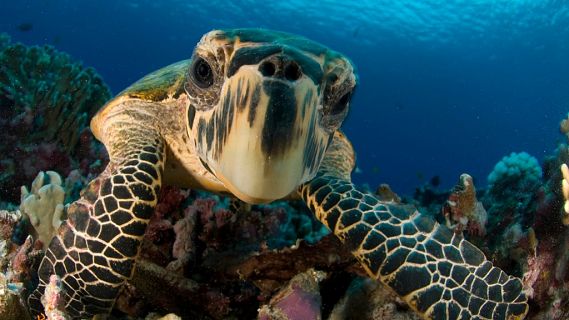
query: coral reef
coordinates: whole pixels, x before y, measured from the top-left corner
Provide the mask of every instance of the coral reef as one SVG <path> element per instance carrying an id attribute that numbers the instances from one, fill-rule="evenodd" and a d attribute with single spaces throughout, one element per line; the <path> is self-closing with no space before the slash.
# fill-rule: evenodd
<path id="1" fill-rule="evenodd" d="M 562 184 L 564 177 L 561 168 L 563 164 L 569 163 L 569 151 L 566 145 L 562 144 L 557 149 L 555 154 L 545 158 L 543 165 L 543 183 L 538 195 L 534 222 L 528 232 L 535 238 L 531 243 L 527 261 L 524 265 L 524 283 L 534 305 L 530 310 L 530 315 L 537 319 L 569 319 L 569 271 L 569 229 L 564 222 L 567 214 L 564 209 L 564 196 Z"/>
<path id="2" fill-rule="evenodd" d="M 86 68 L 71 59 L 68 55 L 48 46 L 36 46 L 28 47 L 18 43 L 9 43 L 9 37 L 2 35 L 0 41 L 0 120 L 0 131 L 2 135 L 0 153 L 4 155 L 0 161 L 0 200 L 17 202 L 18 189 L 22 185 L 28 185 L 39 171 L 54 170 L 66 176 L 73 169 L 81 169 L 83 175 L 90 173 L 98 173 L 101 169 L 101 161 L 106 160 L 106 152 L 94 140 L 88 129 L 88 121 L 110 96 L 110 91 L 96 72 L 91 68 Z"/>
<path id="3" fill-rule="evenodd" d="M 569 229 L 567 225 L 569 214 L 569 172 L 567 165 L 569 161 L 569 150 L 566 144 L 560 144 L 554 154 L 545 158 L 541 166 L 535 158 L 524 152 L 510 154 L 499 161 L 488 177 L 488 189 L 476 191 L 458 187 L 470 185 L 472 181 L 467 178 L 465 185 L 462 181 L 448 194 L 449 199 L 443 207 L 442 216 L 446 216 L 447 222 L 460 221 L 464 215 L 458 213 L 464 209 L 461 203 L 471 210 L 475 194 L 487 209 L 486 234 L 468 232 L 468 228 L 455 228 L 458 232 L 463 231 L 466 237 L 478 245 L 494 263 L 510 273 L 523 277 L 524 286 L 530 300 L 530 309 L 527 319 L 569 319 Z M 431 214 L 441 216 L 438 211 L 443 193 L 426 186 L 421 188 L 414 199 L 406 199 L 431 210 Z M 565 119 L 561 124 L 561 133 L 569 134 L 569 120 Z"/>
<path id="4" fill-rule="evenodd" d="M 159 203 L 151 219 L 133 277 L 121 292 L 113 313 L 116 319 L 137 318 L 170 320 L 179 319 L 400 319 L 418 319 L 416 315 L 390 291 L 382 285 L 363 276 L 364 272 L 350 252 L 315 219 L 301 201 L 279 201 L 266 205 L 248 205 L 224 196 L 166 186 L 161 189 Z M 20 44 L 11 44 L 9 37 L 0 33 L 0 126 L 3 142 L 0 146 L 0 153 L 7 155 L 0 162 L 0 247 L 0 319 L 23 319 L 28 315 L 22 302 L 37 282 L 36 273 L 45 246 L 67 214 L 70 224 L 87 204 L 64 206 L 78 198 L 80 192 L 89 199 L 100 190 L 99 180 L 91 178 L 102 169 L 107 157 L 104 149 L 92 138 L 86 122 L 111 94 L 95 72 L 74 62 L 66 55 L 50 47 L 26 47 Z M 377 188 L 376 195 L 384 201 L 399 203 L 411 202 L 477 244 L 493 262 L 510 273 L 522 276 L 531 304 L 529 319 L 569 319 L 569 176 L 569 150 L 563 143 L 553 155 L 544 159 L 542 164 L 526 153 L 513 153 L 503 158 L 488 177 L 488 189 L 475 188 L 474 179 L 466 174 L 461 175 L 458 184 L 452 190 L 440 190 L 437 176 L 417 190 L 413 199 L 401 198 L 385 184 Z M 43 300 L 48 319 L 67 319 L 60 307 L 64 291 L 58 277 L 52 276 Z M 569 135 L 569 119 L 561 123 L 562 132 Z"/>
<path id="5" fill-rule="evenodd" d="M 164 187 L 161 192 L 158 208 L 151 219 L 143 244 L 141 255 L 130 287 L 119 299 L 118 308 L 132 316 L 141 316 L 149 311 L 148 306 L 171 311 L 181 315 L 207 316 L 217 319 L 230 317 L 249 318 L 256 314 L 259 303 L 270 298 L 273 292 L 296 275 L 318 265 L 334 268 L 354 263 L 352 255 L 342 250 L 337 239 L 317 241 L 329 232 L 311 216 L 301 203 L 280 201 L 269 205 L 252 206 L 235 203 L 233 199 L 203 192 L 188 191 L 173 187 Z M 164 292 L 163 298 L 151 292 Z M 145 297 L 151 296 L 156 297 L 148 302 Z M 214 283 L 207 281 L 213 277 L 217 279 Z M 318 243 L 315 248 L 309 243 Z M 294 265 L 289 261 L 298 261 Z"/>

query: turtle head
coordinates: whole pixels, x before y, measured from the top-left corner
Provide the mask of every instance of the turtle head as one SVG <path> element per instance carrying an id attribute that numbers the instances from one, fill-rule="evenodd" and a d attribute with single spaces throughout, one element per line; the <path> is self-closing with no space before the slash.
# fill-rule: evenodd
<path id="1" fill-rule="evenodd" d="M 184 84 L 190 103 L 187 110 L 187 121 L 189 134 L 203 165 L 223 183 L 234 195 L 249 203 L 267 202 L 287 196 L 298 186 L 314 177 L 334 134 L 346 116 L 356 82 L 354 67 L 346 57 L 306 38 L 284 33 L 259 29 L 233 29 L 229 30 L 218 30 L 207 33 L 196 46 Z"/>

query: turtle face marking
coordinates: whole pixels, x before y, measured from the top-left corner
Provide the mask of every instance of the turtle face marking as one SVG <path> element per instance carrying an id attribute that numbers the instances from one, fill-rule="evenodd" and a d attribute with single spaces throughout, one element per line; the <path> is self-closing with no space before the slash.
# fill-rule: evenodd
<path id="1" fill-rule="evenodd" d="M 184 86 L 190 101 L 187 111 L 188 133 L 204 166 L 218 178 L 231 192 L 244 201 L 252 203 L 267 202 L 284 197 L 293 191 L 300 184 L 313 178 L 316 173 L 334 133 L 339 127 L 347 114 L 350 99 L 356 83 L 356 76 L 351 62 L 340 54 L 307 39 L 289 34 L 259 29 L 235 29 L 210 32 L 203 37 L 195 49 Z"/>

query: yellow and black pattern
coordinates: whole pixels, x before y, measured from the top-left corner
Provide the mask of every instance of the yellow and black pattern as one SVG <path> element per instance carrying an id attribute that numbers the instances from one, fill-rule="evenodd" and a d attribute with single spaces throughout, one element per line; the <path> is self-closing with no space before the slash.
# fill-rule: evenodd
<path id="1" fill-rule="evenodd" d="M 488 261 L 480 250 L 457 234 L 437 223 L 430 217 L 419 213 L 413 206 L 381 202 L 371 195 L 358 191 L 352 183 L 329 174 L 323 174 L 301 187 L 299 191 L 313 213 L 349 247 L 371 277 L 380 280 L 391 288 L 426 319 L 522 319 L 527 311 L 527 299 L 522 290 L 522 284 L 519 279 L 508 275 Z"/>
<path id="2" fill-rule="evenodd" d="M 111 130 L 114 142 L 109 145 L 111 161 L 104 174 L 92 183 L 101 183 L 97 196 L 84 196 L 68 208 L 68 219 L 60 228 L 57 236 L 51 242 L 39 270 L 39 286 L 32 294 L 28 301 L 34 317 L 42 312 L 43 308 L 40 300 L 51 275 L 55 274 L 61 277 L 65 296 L 65 311 L 74 318 L 89 318 L 98 314 L 109 314 L 121 287 L 132 275 L 134 265 L 147 224 L 157 202 L 164 161 L 164 145 L 160 136 L 154 131 L 140 126 L 128 125 L 122 124 Z"/>

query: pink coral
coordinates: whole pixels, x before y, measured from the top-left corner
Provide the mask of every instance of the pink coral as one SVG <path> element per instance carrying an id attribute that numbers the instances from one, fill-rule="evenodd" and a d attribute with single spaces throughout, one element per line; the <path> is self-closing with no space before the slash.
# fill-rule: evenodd
<path id="1" fill-rule="evenodd" d="M 12 258 L 11 263 L 11 267 L 10 282 L 25 282 L 30 280 L 32 271 L 31 268 L 33 264 L 33 260 L 42 254 L 40 250 L 38 250 L 37 245 L 33 240 L 32 236 L 28 236 L 25 241 L 24 244 L 19 247 L 16 253 Z"/>
<path id="2" fill-rule="evenodd" d="M 154 218 L 162 219 L 166 217 L 170 214 L 175 210 L 180 209 L 183 201 L 188 197 L 189 193 L 188 191 L 184 191 L 177 187 L 169 186 L 164 186 L 161 190 L 158 204 L 155 210 Z"/>
<path id="3" fill-rule="evenodd" d="M 46 287 L 44 295 L 42 297 L 42 301 L 47 319 L 52 320 L 65 320 L 69 318 L 65 313 L 63 309 L 63 305 L 65 304 L 64 296 L 64 292 L 62 288 L 61 279 L 56 275 L 51 275 L 50 278 L 49 283 Z"/>
<path id="4" fill-rule="evenodd" d="M 189 195 L 189 191 L 184 191 L 177 187 L 165 186 L 161 190 L 158 204 L 150 221 L 146 231 L 143 246 L 143 250 L 142 255 L 164 266 L 168 263 L 171 258 L 170 249 L 175 237 L 172 223 L 182 215 L 182 204 Z"/>
<path id="5" fill-rule="evenodd" d="M 553 277 L 551 270 L 554 264 L 554 254 L 550 251 L 544 250 L 537 255 L 529 257 L 527 261 L 528 265 L 527 270 L 523 277 L 523 282 L 525 286 L 528 297 L 544 301 L 548 294 L 548 291 L 552 283 Z"/>
<path id="6" fill-rule="evenodd" d="M 214 248 L 219 248 L 223 243 L 225 239 L 225 234 L 221 231 L 227 224 L 233 215 L 232 212 L 224 208 L 215 208 L 217 201 L 212 198 L 200 198 L 195 200 L 193 204 L 186 209 L 190 211 L 186 214 L 199 214 L 199 218 L 203 228 L 203 232 L 199 235 L 199 239 L 208 243 L 208 245 Z"/>
<path id="7" fill-rule="evenodd" d="M 178 273 L 182 274 L 184 269 L 195 253 L 195 246 L 193 243 L 194 232 L 196 221 L 196 215 L 186 209 L 186 214 L 184 218 L 177 221 L 173 228 L 176 236 L 172 249 L 172 256 L 177 259 L 169 263 L 167 268 Z"/>

